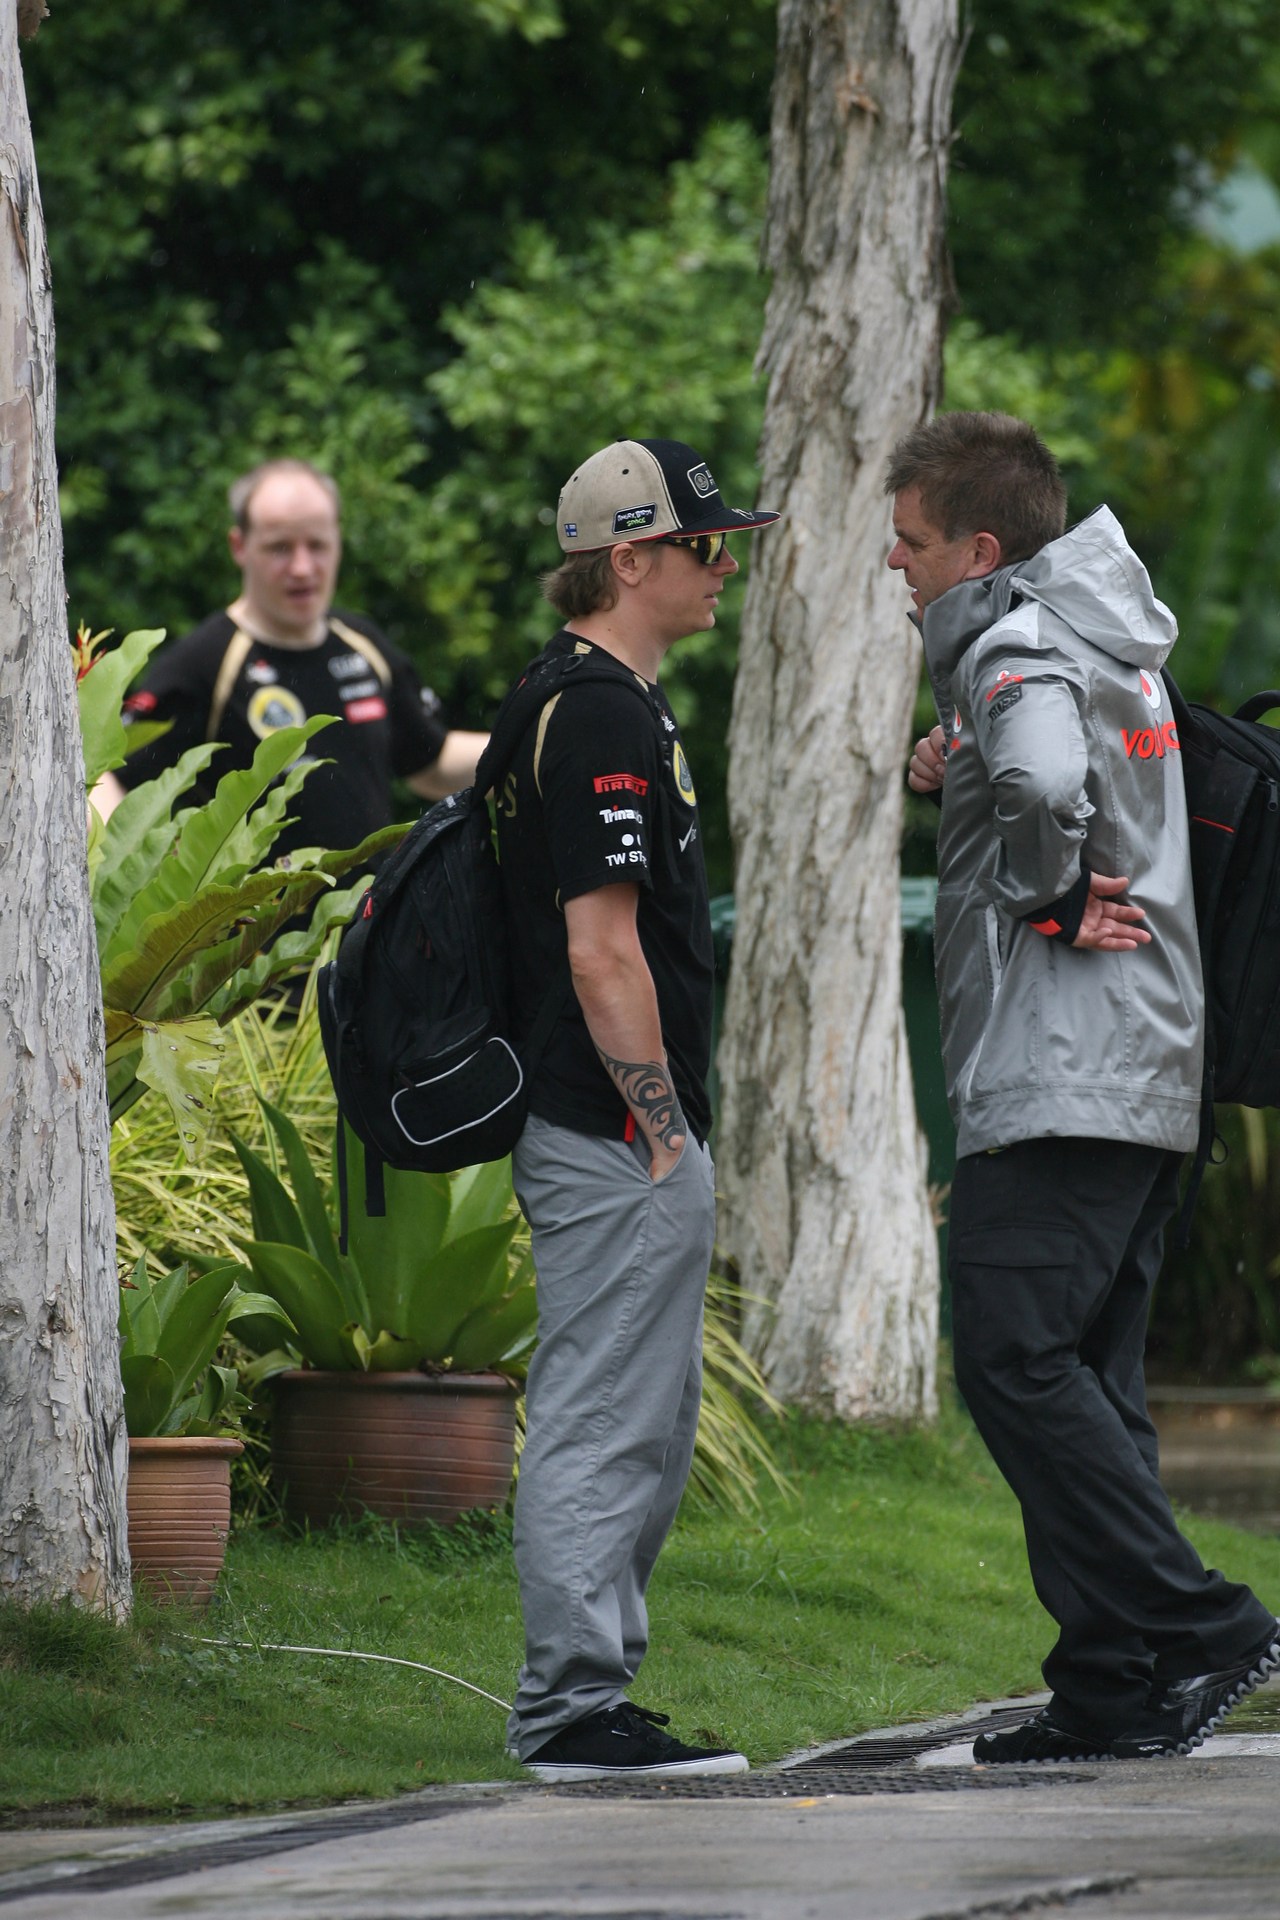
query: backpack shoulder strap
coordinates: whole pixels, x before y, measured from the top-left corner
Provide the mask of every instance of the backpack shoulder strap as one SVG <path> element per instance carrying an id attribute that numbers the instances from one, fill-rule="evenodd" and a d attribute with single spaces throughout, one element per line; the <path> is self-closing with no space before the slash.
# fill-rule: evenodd
<path id="1" fill-rule="evenodd" d="M 1197 750 L 1194 764 L 1186 751 L 1181 758 L 1187 791 L 1188 830 L 1205 1009 L 1199 1139 L 1186 1182 L 1174 1242 L 1181 1251 L 1189 1245 L 1191 1223 L 1205 1170 L 1212 1158 L 1216 1134 L 1214 1099 L 1216 1039 L 1212 1010 L 1212 933 L 1221 893 L 1238 830 L 1256 781 L 1257 772 L 1232 754 L 1197 715 L 1197 709 L 1188 703 L 1166 668 L 1161 676 L 1169 696 L 1181 746 L 1185 749 L 1194 741 Z"/>
<path id="2" fill-rule="evenodd" d="M 640 679 L 599 664 L 580 654 L 540 656 L 507 694 L 492 727 L 489 743 L 478 762 L 473 790 L 479 801 L 500 784 L 529 726 L 567 687 L 590 684 L 607 684 L 630 689 L 656 715 L 661 711 Z"/>
<path id="3" fill-rule="evenodd" d="M 206 744 L 216 740 L 232 691 L 254 643 L 249 634 L 237 626 L 229 639 L 216 675 L 206 726 L 205 737 Z"/>
<path id="4" fill-rule="evenodd" d="M 327 623 L 329 628 L 350 647 L 365 659 L 385 690 L 390 686 L 392 678 L 391 669 L 383 653 L 369 637 L 340 619 L 330 615 Z"/>
<path id="5" fill-rule="evenodd" d="M 659 719 L 661 709 L 641 677 L 598 663 L 585 653 L 541 656 L 509 691 L 494 723 L 489 744 L 477 767 L 474 790 L 480 797 L 497 788 L 515 755 L 526 731 L 535 719 L 549 714 L 558 696 L 570 687 L 604 683 L 630 691 Z"/>

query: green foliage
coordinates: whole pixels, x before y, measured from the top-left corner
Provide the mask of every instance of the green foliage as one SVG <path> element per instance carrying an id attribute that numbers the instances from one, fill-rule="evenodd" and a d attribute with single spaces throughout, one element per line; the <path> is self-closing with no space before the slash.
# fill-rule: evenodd
<path id="1" fill-rule="evenodd" d="M 1169 313 L 1151 293 L 1170 232 L 1187 226 L 1206 166 L 1223 162 L 1242 120 L 1268 104 L 1268 66 L 1280 24 L 1279 0 L 1226 0 L 1211 9 L 1193 0 L 979 0 L 956 92 L 949 199 L 956 274 L 965 309 L 986 331 L 1015 334 L 1022 342 L 1098 346 L 1133 335 L 1136 323 L 1162 327 Z"/>
<path id="2" fill-rule="evenodd" d="M 453 351 L 439 324 L 444 308 L 504 271 L 510 232 L 534 218 L 565 238 L 606 208 L 644 226 L 661 203 L 668 165 L 688 156 L 707 123 L 731 113 L 765 129 L 774 32 L 772 0 L 747 0 L 709 27 L 695 0 L 655 0 L 641 11 L 617 0 L 367 0 L 354 12 L 347 0 L 224 0 L 215 8 L 194 0 L 63 0 L 24 57 L 59 308 L 60 452 L 73 604 L 102 607 L 119 630 L 156 607 L 179 632 L 226 596 L 223 489 L 237 471 L 296 431 L 287 452 L 333 452 L 350 496 L 348 592 L 413 647 L 433 616 L 432 585 L 414 535 L 379 517 L 412 445 L 415 488 L 427 493 L 455 463 L 454 437 L 422 383 Z M 362 361 L 358 395 L 343 369 Z M 377 451 L 382 429 L 390 434 L 386 466 Z M 561 445 L 562 463 L 586 450 Z"/>
<path id="3" fill-rule="evenodd" d="M 144 1256 L 140 1256 L 120 1295 L 119 1325 L 126 1425 L 131 1438 L 219 1434 L 233 1431 L 247 1402 L 239 1392 L 236 1368 L 215 1364 L 215 1356 L 230 1325 L 251 1316 L 276 1322 L 278 1331 L 290 1331 L 290 1323 L 273 1299 L 244 1291 L 239 1284 L 245 1267 L 224 1263 L 192 1279 L 185 1264 L 151 1282 Z"/>
<path id="4" fill-rule="evenodd" d="M 759 1366 L 738 1340 L 742 1300 L 741 1289 L 716 1266 L 708 1278 L 703 1331 L 703 1390 L 693 1462 L 685 1499 L 691 1503 L 746 1515 L 760 1509 L 762 1480 L 768 1482 L 773 1496 L 795 1497 L 796 1486 L 779 1464 L 774 1445 L 749 1410 L 753 1405 L 774 1421 L 786 1418 L 782 1404 L 770 1391 Z"/>
<path id="5" fill-rule="evenodd" d="M 315 1015 L 314 978 L 310 978 L 299 1009 L 269 1001 L 256 1003 L 229 1023 L 225 1031 L 227 1065 L 212 1091 L 213 1122 L 199 1157 L 191 1161 L 176 1135 L 165 1103 L 142 1100 L 114 1124 L 111 1142 L 111 1174 L 116 1203 L 117 1237 L 121 1258 L 131 1265 L 144 1252 L 151 1262 L 188 1260 L 199 1269 L 243 1258 L 237 1237 L 249 1231 L 250 1215 L 247 1180 L 229 1138 L 232 1130 L 270 1155 L 275 1143 L 265 1123 L 259 1096 L 287 1110 L 314 1157 L 326 1153 L 334 1127 L 333 1093 Z"/>
<path id="6" fill-rule="evenodd" d="M 1163 1376 L 1195 1382 L 1249 1379 L 1257 1357 L 1280 1354 L 1280 1113 L 1224 1106 L 1217 1111 L 1217 1128 L 1227 1150 L 1223 1163 L 1206 1169 L 1188 1249 L 1170 1251 L 1158 1283 L 1147 1342 L 1152 1367 Z"/>
<path id="7" fill-rule="evenodd" d="M 131 1635 L 105 1615 L 69 1601 L 37 1604 L 28 1607 L 10 1600 L 0 1605 L 0 1669 L 21 1669 L 30 1676 L 47 1675 L 65 1683 L 91 1682 L 128 1682 L 132 1665 Z"/>
<path id="8" fill-rule="evenodd" d="M 1230 707 L 1272 679 L 1280 632 L 1280 497 L 1275 482 L 1274 451 L 1280 426 L 1280 246 L 1243 256 L 1205 237 L 1172 248 L 1162 266 L 1157 292 L 1168 318 L 1157 343 L 1108 355 L 1098 363 L 1093 380 L 1099 423 L 1094 492 L 1105 489 L 1150 567 L 1158 589 L 1177 612 L 1181 632 L 1174 668 L 1188 693 Z"/>
<path id="9" fill-rule="evenodd" d="M 311 737 L 332 722 L 319 717 L 298 728 L 280 729 L 262 742 L 250 768 L 226 773 L 207 804 L 172 812 L 173 804 L 210 762 L 213 745 L 189 749 L 172 768 L 132 789 L 105 821 L 92 816 L 90 874 L 105 1018 L 109 1094 L 113 1119 L 125 1113 L 149 1086 L 166 1096 L 188 1157 L 193 1157 L 212 1120 L 211 1091 L 223 1057 L 223 1027 L 270 986 L 313 962 L 331 927 L 348 914 L 362 883 L 342 894 L 332 891 L 333 879 L 365 865 L 402 830 L 391 828 L 342 853 L 303 849 L 272 868 L 262 865 L 313 760 L 301 752 Z M 77 685 L 88 789 L 127 757 L 119 704 L 124 687 L 164 635 L 157 631 L 129 634 L 114 653 L 99 651 L 104 635 L 90 636 L 82 627 L 77 640 Z M 325 892 L 305 929 L 282 933 L 285 923 Z"/>
<path id="10" fill-rule="evenodd" d="M 945 346 L 943 411 L 998 410 L 1033 422 L 1067 472 L 1093 462 L 1098 403 L 1088 384 L 1097 378 L 1097 360 L 1084 352 L 1050 355 L 1044 350 L 1020 345 L 1014 336 L 983 333 L 973 320 L 962 317 L 950 327 Z"/>
<path id="11" fill-rule="evenodd" d="M 428 1365 L 476 1372 L 499 1366 L 518 1371 L 534 1340 L 537 1301 L 527 1240 L 513 1253 L 519 1225 L 508 1160 L 445 1176 L 385 1169 L 386 1215 L 372 1218 L 365 1210 L 361 1143 L 348 1136 L 350 1195 L 349 1251 L 340 1254 L 306 1145 L 287 1115 L 264 1101 L 265 1116 L 290 1174 L 288 1187 L 246 1143 L 232 1136 L 248 1182 L 254 1237 L 244 1248 L 260 1287 L 285 1309 L 295 1329 L 288 1352 L 280 1348 L 276 1329 L 248 1323 L 238 1331 L 263 1357 L 252 1373 L 257 1381 L 302 1358 L 315 1367 L 379 1372 Z"/>

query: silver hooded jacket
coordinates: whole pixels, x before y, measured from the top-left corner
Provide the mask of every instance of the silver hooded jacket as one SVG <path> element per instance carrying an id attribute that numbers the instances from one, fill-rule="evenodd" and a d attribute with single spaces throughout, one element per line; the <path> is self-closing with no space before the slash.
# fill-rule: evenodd
<path id="1" fill-rule="evenodd" d="M 922 625 L 927 666 L 948 746 L 939 841 L 935 951 L 947 1085 L 961 1156 L 1043 1136 L 1089 1136 L 1187 1150 L 1198 1139 L 1203 1003 L 1188 853 L 1187 815 L 1177 736 L 1159 672 L 1176 639 L 1176 626 L 1114 516 L 1105 506 L 1025 562 L 956 586 L 925 609 Z M 1054 907 L 1081 884 L 1082 860 L 1093 873 L 1130 876 L 1129 899 L 1144 909 L 1152 943 L 1119 953 L 1079 950 L 1054 937 Z"/>

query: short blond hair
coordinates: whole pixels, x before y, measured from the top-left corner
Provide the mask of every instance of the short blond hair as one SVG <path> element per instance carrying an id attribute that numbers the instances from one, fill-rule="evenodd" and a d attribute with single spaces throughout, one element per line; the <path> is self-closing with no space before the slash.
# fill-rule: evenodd
<path id="1" fill-rule="evenodd" d="M 277 474 L 303 474 L 317 482 L 330 497 L 337 517 L 341 512 L 340 490 L 333 477 L 306 460 L 294 458 L 276 458 L 260 464 L 231 483 L 228 492 L 228 503 L 234 524 L 243 534 L 249 530 L 252 498 L 262 483 Z"/>

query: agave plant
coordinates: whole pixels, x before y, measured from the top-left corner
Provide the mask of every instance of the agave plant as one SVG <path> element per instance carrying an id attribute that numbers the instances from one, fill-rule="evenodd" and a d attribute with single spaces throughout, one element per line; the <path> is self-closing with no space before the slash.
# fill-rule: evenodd
<path id="1" fill-rule="evenodd" d="M 457 1370 L 518 1369 L 534 1340 L 537 1306 L 528 1244 L 512 1255 L 521 1222 L 514 1206 L 509 1161 L 494 1162 L 447 1176 L 385 1169 L 386 1214 L 370 1218 L 361 1202 L 363 1166 L 359 1141 L 347 1141 L 352 1177 L 348 1253 L 340 1253 L 325 1198 L 304 1143 L 288 1116 L 264 1100 L 263 1110 L 289 1170 L 292 1194 L 258 1154 L 236 1135 L 233 1141 L 248 1180 L 255 1237 L 243 1247 L 259 1288 L 283 1307 L 294 1327 L 289 1352 L 279 1348 L 278 1330 L 249 1321 L 236 1329 L 245 1343 L 264 1354 L 254 1378 L 296 1364 L 298 1355 L 317 1368 L 376 1372 L 430 1366 Z"/>
<path id="2" fill-rule="evenodd" d="M 152 1283 L 144 1257 L 140 1257 L 120 1293 L 119 1325 L 126 1428 L 131 1438 L 222 1434 L 234 1429 L 248 1402 L 240 1392 L 236 1368 L 214 1362 L 229 1325 L 248 1316 L 276 1321 L 282 1334 L 289 1332 L 289 1321 L 273 1299 L 242 1291 L 238 1280 L 246 1275 L 243 1266 L 224 1263 L 192 1280 L 184 1263 Z"/>
<path id="3" fill-rule="evenodd" d="M 276 865 L 264 865 L 291 802 L 314 762 L 301 757 L 308 741 L 332 721 L 316 717 L 301 727 L 280 729 L 262 742 L 250 768 L 225 774 L 207 805 L 171 809 L 209 764 L 217 743 L 191 748 L 173 767 L 130 791 L 106 822 L 92 817 L 89 858 L 106 1027 L 108 1086 L 113 1120 L 126 1112 L 149 1086 L 164 1094 L 174 1112 L 184 1151 L 192 1158 L 211 1118 L 210 1092 L 221 1062 L 225 1026 L 274 982 L 309 965 L 332 927 L 348 916 L 364 879 L 343 894 L 332 891 L 335 879 L 354 870 L 362 876 L 371 859 L 405 832 L 402 826 L 387 828 L 347 851 L 303 850 Z M 162 638 L 162 630 L 133 632 L 109 653 L 82 626 L 76 642 L 77 683 L 87 785 L 125 762 L 127 737 L 119 715 L 125 690 Z M 305 930 L 280 933 L 284 925 L 323 893 Z"/>

